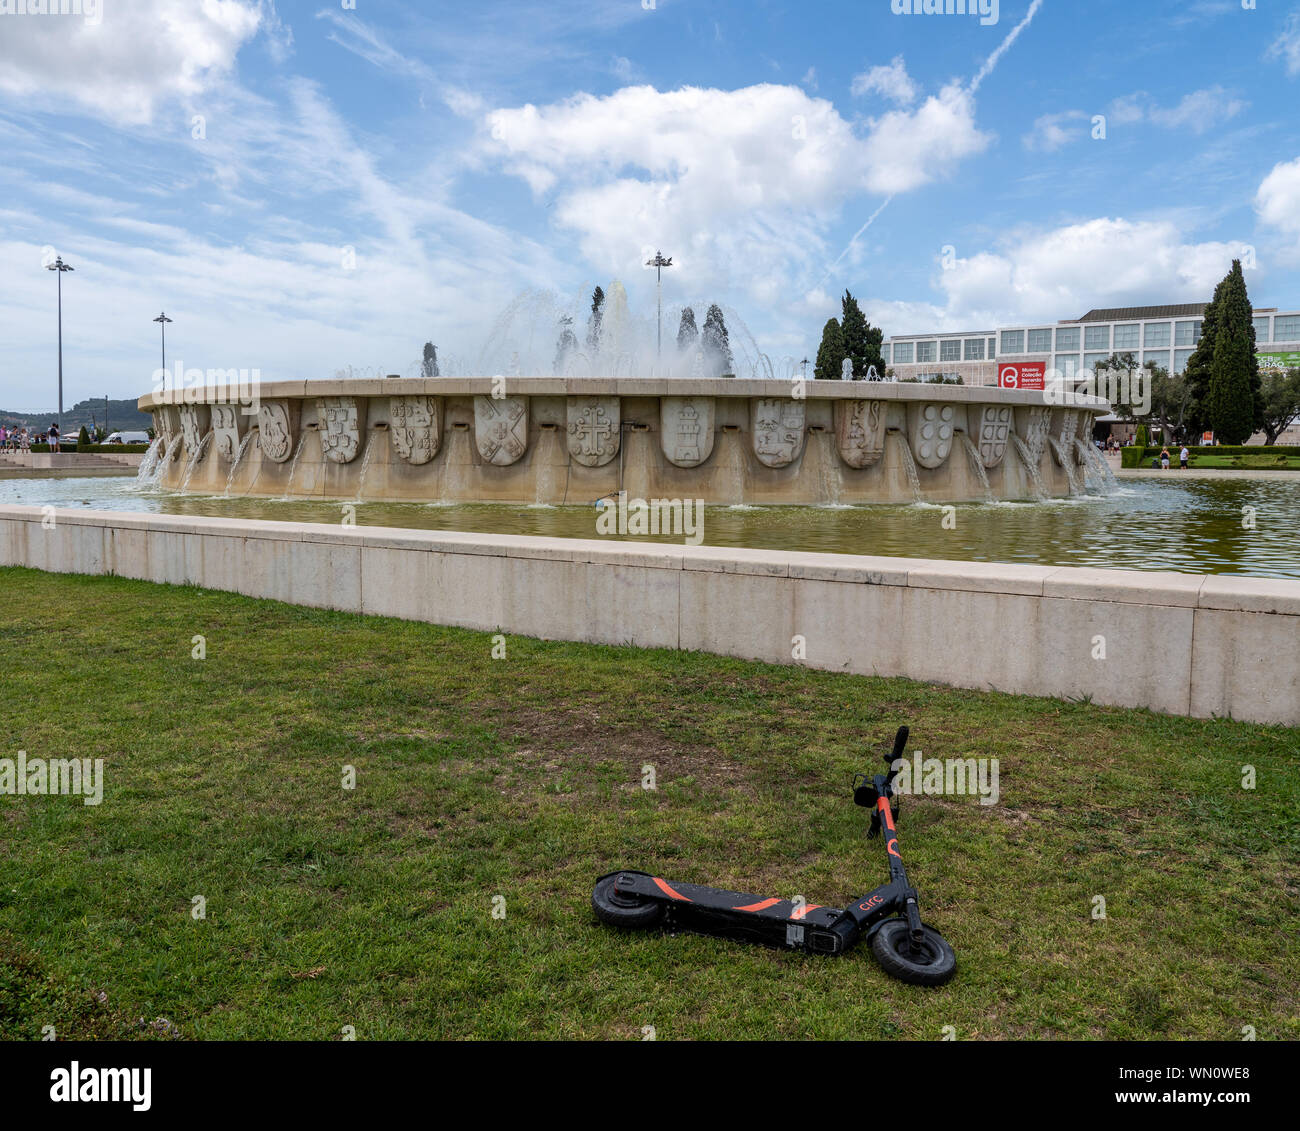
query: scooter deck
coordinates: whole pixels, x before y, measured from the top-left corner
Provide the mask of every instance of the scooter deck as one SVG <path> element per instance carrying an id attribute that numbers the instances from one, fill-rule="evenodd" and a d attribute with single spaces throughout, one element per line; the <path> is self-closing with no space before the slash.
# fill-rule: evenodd
<path id="1" fill-rule="evenodd" d="M 832 954 L 845 950 L 845 938 L 828 930 L 843 914 L 842 909 L 677 881 L 633 871 L 614 872 L 616 890 L 654 900 L 665 908 L 665 924 L 698 933 L 738 938 L 771 946 L 810 950 L 817 953 Z"/>

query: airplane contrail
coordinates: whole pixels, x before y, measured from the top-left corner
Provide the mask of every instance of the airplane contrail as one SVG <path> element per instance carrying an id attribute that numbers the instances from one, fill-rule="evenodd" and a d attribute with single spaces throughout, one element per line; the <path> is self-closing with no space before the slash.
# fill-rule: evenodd
<path id="1" fill-rule="evenodd" d="M 1032 20 L 1042 4 L 1044 0 L 1033 0 L 1025 17 L 1012 30 L 1001 43 L 989 56 L 972 80 L 968 89 L 971 94 L 975 93 L 984 80 L 995 68 L 1000 59 L 1011 46 L 1023 30 Z"/>

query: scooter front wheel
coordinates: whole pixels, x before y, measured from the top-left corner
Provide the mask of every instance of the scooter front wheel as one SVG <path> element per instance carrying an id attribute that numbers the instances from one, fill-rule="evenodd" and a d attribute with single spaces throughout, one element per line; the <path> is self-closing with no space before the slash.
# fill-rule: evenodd
<path id="1" fill-rule="evenodd" d="M 620 893 L 615 889 L 616 874 L 603 877 L 597 882 L 592 895 L 592 907 L 599 919 L 610 925 L 626 929 L 644 929 L 656 925 L 664 915 L 664 908 L 660 902 L 631 893 Z"/>
<path id="2" fill-rule="evenodd" d="M 941 934 L 927 925 L 922 925 L 923 936 L 919 949 L 913 950 L 910 933 L 906 919 L 888 919 L 872 934 L 871 943 L 873 954 L 885 972 L 902 981 L 914 984 L 936 986 L 946 982 L 955 974 L 956 962 L 955 953 Z"/>

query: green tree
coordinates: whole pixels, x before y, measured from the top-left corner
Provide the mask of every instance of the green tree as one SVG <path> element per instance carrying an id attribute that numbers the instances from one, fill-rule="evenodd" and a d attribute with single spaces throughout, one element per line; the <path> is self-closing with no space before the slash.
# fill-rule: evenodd
<path id="1" fill-rule="evenodd" d="M 841 326 L 845 355 L 853 362 L 853 375 L 855 380 L 867 379 L 869 367 L 874 366 L 878 375 L 884 370 L 882 351 L 883 333 L 881 329 L 872 327 L 865 317 L 856 299 L 846 290 L 842 303 L 842 315 Z"/>
<path id="2" fill-rule="evenodd" d="M 704 356 L 706 376 L 734 376 L 734 363 L 722 310 L 717 304 L 711 304 L 707 312 L 701 335 L 701 344 Z"/>
<path id="3" fill-rule="evenodd" d="M 687 352 L 695 348 L 699 335 L 693 309 L 689 306 L 684 308 L 682 312 L 676 341 L 678 350 L 682 352 Z"/>
<path id="4" fill-rule="evenodd" d="M 1300 417 L 1300 367 L 1285 370 L 1275 369 L 1266 371 L 1262 377 L 1263 417 L 1262 427 L 1265 434 L 1265 445 L 1274 445 L 1278 436 Z"/>
<path id="5" fill-rule="evenodd" d="M 1206 408 L 1209 425 L 1221 444 L 1242 444 L 1263 424 L 1264 407 L 1251 307 L 1239 259 L 1234 260 L 1230 271 L 1221 284 L 1222 290 L 1217 299 L 1215 338 L 1211 360 Z"/>
<path id="6" fill-rule="evenodd" d="M 1220 306 L 1226 283 L 1226 278 L 1217 285 L 1211 300 L 1202 317 L 1201 335 L 1184 371 L 1184 376 L 1189 388 L 1191 400 L 1189 422 L 1194 431 L 1201 432 L 1210 428 L 1209 417 L 1209 395 L 1212 365 Z"/>
<path id="7" fill-rule="evenodd" d="M 815 361 L 814 376 L 815 380 L 840 380 L 842 376 L 842 364 L 845 354 L 842 329 L 838 320 L 833 317 L 826 322 Z"/>
<path id="8" fill-rule="evenodd" d="M 1143 367 L 1147 371 L 1150 384 L 1151 415 L 1160 424 L 1164 434 L 1178 440 L 1186 439 L 1187 419 L 1192 402 L 1190 388 L 1182 375 L 1172 375 L 1164 368 L 1153 362 L 1146 362 Z"/>
<path id="9" fill-rule="evenodd" d="M 589 317 L 586 340 L 588 348 L 593 354 L 599 351 L 601 343 L 601 335 L 605 294 L 598 284 L 593 291 L 591 306 L 591 312 Z"/>
<path id="10" fill-rule="evenodd" d="M 88 450 L 91 445 L 91 441 L 87 427 L 83 424 L 79 430 L 77 442 L 77 450 L 82 451 Z"/>
<path id="11" fill-rule="evenodd" d="M 423 348 L 422 365 L 422 377 L 431 378 L 440 376 L 436 350 L 436 346 L 430 342 L 426 342 Z"/>

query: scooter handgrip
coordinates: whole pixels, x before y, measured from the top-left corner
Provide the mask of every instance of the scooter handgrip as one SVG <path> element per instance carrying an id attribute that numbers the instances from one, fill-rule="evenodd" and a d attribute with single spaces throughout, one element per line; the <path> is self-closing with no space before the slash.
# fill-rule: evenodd
<path id="1" fill-rule="evenodd" d="M 890 764 L 902 757 L 909 735 L 909 728 L 905 725 L 899 728 L 896 734 L 892 751 L 890 755 L 886 757 L 885 761 Z"/>

